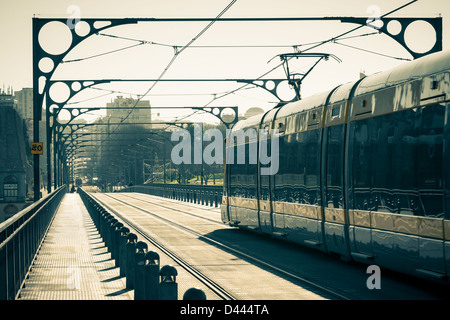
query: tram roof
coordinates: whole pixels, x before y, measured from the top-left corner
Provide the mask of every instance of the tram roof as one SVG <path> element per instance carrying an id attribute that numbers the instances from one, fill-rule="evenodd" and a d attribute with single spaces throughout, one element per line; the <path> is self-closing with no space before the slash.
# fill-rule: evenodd
<path id="1" fill-rule="evenodd" d="M 419 59 L 402 64 L 392 69 L 384 71 L 368 76 L 361 81 L 355 92 L 355 96 L 371 92 L 394 85 L 439 72 L 450 69 L 450 50 L 448 51 L 440 52 L 428 55 Z"/>
<path id="2" fill-rule="evenodd" d="M 355 90 L 355 96 L 375 91 L 397 84 L 409 81 L 413 79 L 418 78 L 447 70 L 450 70 L 450 50 L 434 53 L 413 61 L 407 62 L 392 69 L 376 73 L 366 77 L 360 81 Z M 327 103 L 328 96 L 330 104 L 345 100 L 350 98 L 350 93 L 357 81 L 343 84 L 331 90 L 310 96 L 299 101 L 289 103 L 281 107 L 277 107 L 268 111 L 264 114 L 260 114 L 238 122 L 232 129 L 235 130 L 258 126 L 261 122 L 266 123 L 274 120 L 275 116 L 279 119 L 294 114 L 306 111 L 323 106 Z"/>

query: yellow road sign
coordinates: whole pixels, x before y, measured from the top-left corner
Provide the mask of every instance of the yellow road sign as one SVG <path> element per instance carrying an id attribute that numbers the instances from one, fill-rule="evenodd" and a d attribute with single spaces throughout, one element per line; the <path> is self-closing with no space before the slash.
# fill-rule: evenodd
<path id="1" fill-rule="evenodd" d="M 43 143 L 41 142 L 32 142 L 31 145 L 31 154 L 43 154 Z"/>

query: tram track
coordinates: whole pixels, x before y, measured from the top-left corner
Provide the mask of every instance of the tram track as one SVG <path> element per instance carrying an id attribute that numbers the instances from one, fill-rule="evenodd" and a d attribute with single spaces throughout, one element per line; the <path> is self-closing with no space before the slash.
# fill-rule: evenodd
<path id="1" fill-rule="evenodd" d="M 222 221 L 212 219 L 201 215 L 202 214 L 197 214 L 173 207 L 166 206 L 156 202 L 142 199 L 140 198 L 134 197 L 128 194 L 121 194 L 129 198 L 147 203 L 164 208 L 177 212 L 201 219 L 207 221 L 211 222 L 218 225 L 222 226 L 224 225 Z M 196 209 L 201 210 L 202 210 L 208 213 L 209 209 L 201 208 L 200 205 L 197 205 Z"/>
<path id="2" fill-rule="evenodd" d="M 146 240 L 181 266 L 184 269 L 211 290 L 219 297 L 224 300 L 237 300 L 234 296 L 218 284 L 190 264 L 181 257 L 171 250 L 169 249 L 160 242 L 146 232 L 136 224 L 121 214 L 111 206 L 106 203 L 99 198 L 95 197 L 98 202 L 102 205 L 107 208 L 116 216 L 130 227 L 137 233 L 142 236 L 142 238 Z M 111 196 L 107 195 L 109 197 L 115 200 L 140 210 L 144 211 L 137 207 L 129 204 L 123 201 L 117 199 Z"/>
<path id="3" fill-rule="evenodd" d="M 191 228 L 164 217 L 152 210 L 148 210 L 119 198 L 115 195 L 103 194 L 107 197 L 124 205 L 154 217 L 175 228 L 191 234 L 215 247 L 242 258 L 273 273 L 298 284 L 312 288 L 317 292 L 321 292 L 332 299 L 343 300 L 349 300 L 350 298 L 330 288 L 328 288 L 314 281 L 298 275 L 284 269 L 273 264 L 256 257 L 249 253 L 232 247 L 220 241 L 205 235 Z M 152 237 L 130 220 L 125 217 L 107 203 L 96 197 L 99 202 L 106 207 L 116 215 L 144 238 L 170 257 L 179 264 L 183 268 L 190 273 L 209 288 L 221 298 L 225 300 L 236 300 L 237 298 L 226 290 L 220 285 L 198 270 L 178 255 L 171 250 L 167 248 L 159 241 Z M 121 194 L 121 196 L 169 210 L 174 211 L 216 224 L 223 225 L 221 222 L 189 212 L 185 210 L 167 206 L 151 201 L 142 199 L 129 195 Z"/>

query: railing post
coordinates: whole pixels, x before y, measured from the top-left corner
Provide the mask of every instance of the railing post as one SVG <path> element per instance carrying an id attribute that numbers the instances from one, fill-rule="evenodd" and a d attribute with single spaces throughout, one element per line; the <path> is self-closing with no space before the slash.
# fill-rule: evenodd
<path id="1" fill-rule="evenodd" d="M 159 254 L 153 251 L 146 252 L 145 259 L 146 263 L 144 268 L 145 276 L 145 300 L 159 300 L 159 281 L 160 263 L 160 259 Z"/>
<path id="2" fill-rule="evenodd" d="M 112 251 L 111 252 L 111 257 L 116 260 L 115 261 L 115 265 L 119 267 L 120 253 L 120 238 L 122 227 L 123 229 L 123 224 L 120 222 L 116 222 L 114 226 Z"/>
<path id="3" fill-rule="evenodd" d="M 125 260 L 126 268 L 126 288 L 129 289 L 133 289 L 134 287 L 135 268 L 134 265 L 134 258 L 136 247 L 137 237 L 135 234 L 131 233 L 127 235 L 127 239 Z"/>
<path id="4" fill-rule="evenodd" d="M 144 271 L 145 263 L 145 255 L 148 249 L 147 243 L 140 241 L 136 244 L 136 249 L 134 259 L 135 276 L 134 281 L 134 300 L 145 300 L 145 269 Z"/>
<path id="5" fill-rule="evenodd" d="M 202 290 L 199 288 L 191 288 L 187 290 L 186 291 L 183 296 L 183 300 L 206 300 L 206 295 L 203 290 Z"/>
<path id="6" fill-rule="evenodd" d="M 15 297 L 15 293 L 19 290 L 21 282 L 20 253 L 20 232 L 12 239 L 14 246 L 13 252 L 14 258 L 14 271 L 13 269 L 14 275 L 14 296 L 12 297 Z"/>
<path id="7" fill-rule="evenodd" d="M 114 258 L 114 245 L 116 225 L 116 224 L 120 222 L 114 217 L 109 223 L 108 232 L 109 243 L 108 246 L 109 250 L 111 253 L 111 258 Z"/>
<path id="8" fill-rule="evenodd" d="M 160 282 L 159 286 L 160 292 L 159 291 L 160 296 L 160 300 L 178 300 L 178 285 L 176 281 L 177 272 L 176 268 L 170 265 L 164 265 L 160 270 Z"/>
<path id="9" fill-rule="evenodd" d="M 0 294 L 0 300 L 6 300 L 8 295 L 7 294 L 7 281 L 8 277 L 7 270 L 7 260 L 6 247 L 1 247 L 3 248 L 0 248 Z"/>
<path id="10" fill-rule="evenodd" d="M 126 265 L 127 267 L 126 260 L 126 251 L 127 237 L 130 231 L 127 227 L 122 227 L 120 232 L 119 245 L 119 261 L 118 259 L 120 270 L 120 275 L 125 277 L 126 273 Z M 118 265 L 116 260 L 116 266 Z"/>

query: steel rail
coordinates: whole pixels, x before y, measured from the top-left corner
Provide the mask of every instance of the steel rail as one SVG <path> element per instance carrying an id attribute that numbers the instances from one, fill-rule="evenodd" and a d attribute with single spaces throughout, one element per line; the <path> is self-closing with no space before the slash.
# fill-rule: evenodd
<path id="1" fill-rule="evenodd" d="M 125 217 L 103 201 L 98 198 L 93 196 L 102 206 L 106 207 L 120 219 L 128 225 L 153 245 L 180 265 L 184 269 L 204 284 L 222 299 L 225 300 L 237 300 L 237 298 L 235 297 L 218 284 L 191 265 L 182 258 L 172 251 L 163 245 L 154 238 L 149 235 L 143 230 L 134 223 Z M 128 205 L 127 203 L 107 195 L 111 198 L 117 201 L 122 202 Z M 156 216 L 153 212 L 151 214 Z"/>
<path id="2" fill-rule="evenodd" d="M 181 212 L 181 213 L 205 220 L 216 224 L 223 225 L 223 222 L 214 220 L 206 217 L 189 212 L 183 211 L 182 209 L 178 209 L 160 204 L 147 200 L 137 198 L 133 197 L 127 193 L 121 193 L 121 195 L 123 195 L 129 198 L 133 199 L 147 203 L 153 204 L 174 211 Z M 207 210 L 212 208 L 211 207 L 207 207 L 207 208 L 201 210 L 209 211 Z"/>
<path id="3" fill-rule="evenodd" d="M 156 213 L 150 211 L 116 198 L 108 194 L 104 194 L 108 197 L 114 200 L 122 203 L 128 206 L 146 213 L 163 221 L 173 226 L 188 232 L 215 246 L 242 257 L 253 262 L 258 265 L 263 266 L 299 282 L 310 286 L 325 293 L 334 297 L 339 300 L 349 300 L 351 299 L 334 290 L 323 286 L 296 274 L 280 268 L 260 259 L 250 255 L 244 252 L 231 247 L 211 238 L 204 235 L 196 231 L 160 216 Z M 168 208 L 172 210 L 174 208 Z"/>

